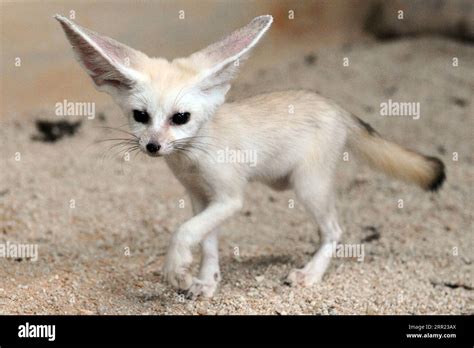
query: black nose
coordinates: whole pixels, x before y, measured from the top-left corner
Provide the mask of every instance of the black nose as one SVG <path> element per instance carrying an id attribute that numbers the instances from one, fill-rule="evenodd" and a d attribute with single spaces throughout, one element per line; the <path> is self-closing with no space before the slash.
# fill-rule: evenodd
<path id="1" fill-rule="evenodd" d="M 158 144 L 150 142 L 146 146 L 147 151 L 154 154 L 158 152 L 161 146 Z"/>

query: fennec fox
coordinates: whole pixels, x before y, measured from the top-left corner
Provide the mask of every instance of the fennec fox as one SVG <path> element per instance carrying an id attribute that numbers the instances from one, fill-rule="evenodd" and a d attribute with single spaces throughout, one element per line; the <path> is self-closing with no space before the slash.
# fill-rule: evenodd
<path id="1" fill-rule="evenodd" d="M 97 88 L 110 94 L 123 111 L 129 123 L 133 142 L 140 150 L 153 157 L 163 157 L 174 174 L 186 188 L 192 202 L 194 216 L 186 222 L 173 234 L 163 268 L 163 274 L 166 280 L 175 287 L 186 291 L 190 299 L 199 296 L 212 297 L 220 279 L 218 259 L 218 226 L 242 207 L 244 186 L 251 181 L 260 181 L 278 190 L 293 188 L 299 199 L 319 225 L 322 246 L 304 268 L 292 270 L 286 280 L 292 285 L 310 286 L 320 281 L 330 262 L 330 257 L 324 248 L 338 242 L 342 233 L 337 220 L 333 182 L 335 169 L 346 144 L 371 166 L 395 178 L 415 184 L 426 190 L 437 190 L 445 180 L 444 165 L 439 159 L 422 155 L 385 140 L 368 124 L 315 93 L 307 91 L 291 91 L 263 94 L 233 103 L 225 103 L 225 97 L 240 65 L 271 25 L 272 17 L 268 15 L 258 17 L 220 41 L 185 58 L 178 58 L 171 61 L 160 58 L 152 58 L 123 44 L 84 28 L 63 17 L 56 15 L 79 61 L 91 77 Z M 247 161 L 221 160 L 222 151 L 253 151 L 257 160 L 251 166 Z M 198 277 L 191 276 L 192 248 L 199 244 L 202 248 L 202 260 Z M 290 104 L 294 113 L 287 112 Z"/>

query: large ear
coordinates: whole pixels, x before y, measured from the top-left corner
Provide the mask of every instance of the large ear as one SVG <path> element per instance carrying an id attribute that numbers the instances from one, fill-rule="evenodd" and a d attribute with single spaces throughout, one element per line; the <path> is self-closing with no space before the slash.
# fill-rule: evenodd
<path id="1" fill-rule="evenodd" d="M 272 24 L 273 20 L 272 16 L 268 15 L 264 15 L 255 18 L 247 25 L 235 31 L 220 41 L 213 44 L 191 55 L 188 60 L 200 73 L 198 76 L 200 88 L 204 91 L 208 91 L 218 89 L 225 95 L 230 87 L 230 82 L 235 76 L 241 63 L 247 58 L 251 50 L 259 41 Z"/>
<path id="2" fill-rule="evenodd" d="M 112 39 L 101 35 L 82 27 L 62 16 L 56 15 L 55 17 L 61 25 L 68 39 L 72 46 L 77 59 L 92 78 L 96 86 L 100 90 L 110 91 L 109 87 L 120 89 L 130 89 L 136 81 L 141 78 L 141 74 L 133 68 L 142 60 L 146 59 L 146 55 Z"/>

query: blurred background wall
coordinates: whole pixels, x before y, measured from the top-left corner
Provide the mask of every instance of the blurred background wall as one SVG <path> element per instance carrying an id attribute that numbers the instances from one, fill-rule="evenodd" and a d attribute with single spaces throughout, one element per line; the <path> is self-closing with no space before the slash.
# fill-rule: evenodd
<path id="1" fill-rule="evenodd" d="M 464 41 L 473 41 L 473 0 L 420 0 L 416 1 L 400 0 L 381 1 L 375 0 L 258 0 L 209 0 L 191 1 L 157 0 L 153 1 L 50 1 L 1 2 L 1 87 L 0 100 L 3 117 L 19 117 L 15 114 L 29 113 L 40 108 L 50 108 L 59 100 L 87 101 L 94 100 L 99 104 L 109 102 L 108 97 L 95 91 L 89 79 L 74 60 L 69 46 L 58 24 L 52 17 L 56 12 L 74 18 L 81 25 L 116 39 L 153 56 L 173 57 L 187 55 L 209 44 L 261 14 L 272 14 L 275 19 L 273 27 L 265 40 L 255 51 L 242 74 L 254 73 L 256 67 L 275 65 L 289 60 L 292 56 L 310 53 L 313 49 L 333 45 L 348 44 L 362 40 L 383 39 L 393 39 L 400 35 L 413 35 L 423 33 L 431 33 L 451 36 Z M 406 14 L 402 21 L 398 18 L 400 9 Z"/>

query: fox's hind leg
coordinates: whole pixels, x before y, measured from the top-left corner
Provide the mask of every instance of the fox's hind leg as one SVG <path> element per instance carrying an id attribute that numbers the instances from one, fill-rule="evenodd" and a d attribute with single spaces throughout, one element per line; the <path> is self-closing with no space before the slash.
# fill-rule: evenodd
<path id="1" fill-rule="evenodd" d="M 305 207 L 319 226 L 321 245 L 319 249 L 308 263 L 302 269 L 293 269 L 288 276 L 286 282 L 291 285 L 299 285 L 307 287 L 319 282 L 330 264 L 332 247 L 333 243 L 337 243 L 342 235 L 342 231 L 338 224 L 335 206 L 335 195 L 333 189 L 333 171 L 336 163 L 331 164 L 326 162 L 324 166 L 315 164 L 313 168 L 309 168 L 310 163 L 305 164 L 305 167 L 299 168 L 293 176 L 293 185 L 297 198 Z"/>

